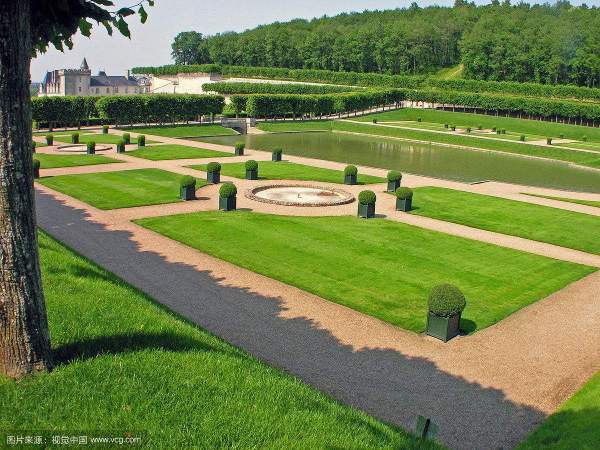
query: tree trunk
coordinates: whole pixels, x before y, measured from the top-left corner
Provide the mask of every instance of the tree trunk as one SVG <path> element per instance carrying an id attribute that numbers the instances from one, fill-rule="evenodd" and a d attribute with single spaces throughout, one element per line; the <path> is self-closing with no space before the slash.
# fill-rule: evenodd
<path id="1" fill-rule="evenodd" d="M 31 141 L 31 117 L 29 88 L 31 49 L 30 26 L 30 2 L 21 0 L 1 0 L 0 5 L 0 371 L 9 377 L 18 378 L 33 371 L 49 369 L 52 365 L 49 333 L 40 272 L 34 199 Z"/>

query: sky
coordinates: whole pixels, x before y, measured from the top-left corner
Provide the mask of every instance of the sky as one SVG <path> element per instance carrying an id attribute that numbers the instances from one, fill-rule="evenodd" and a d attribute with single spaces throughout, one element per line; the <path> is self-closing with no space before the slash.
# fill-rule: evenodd
<path id="1" fill-rule="evenodd" d="M 128 68 L 139 66 L 157 66 L 171 63 L 171 44 L 175 36 L 182 31 L 197 31 L 205 35 L 209 35 L 226 31 L 240 31 L 276 21 L 286 21 L 296 18 L 309 19 L 326 15 L 330 16 L 343 12 L 383 9 L 390 9 L 409 6 L 412 0 L 255 0 L 248 1 L 233 0 L 156 0 L 154 8 L 147 8 L 149 15 L 147 22 L 143 25 L 139 23 L 139 18 L 130 18 L 131 39 L 124 38 L 116 33 L 110 38 L 102 26 L 94 28 L 90 39 L 80 35 L 74 36 L 74 48 L 63 53 L 51 48 L 47 53 L 37 56 L 32 62 L 31 71 L 32 81 L 41 81 L 46 71 L 65 68 L 79 68 L 83 57 L 87 58 L 90 68 L 94 74 L 99 70 L 104 70 L 110 75 L 124 74 Z M 417 1 L 420 6 L 453 4 L 453 0 L 439 0 L 437 1 Z M 134 4 L 139 0 L 118 0 L 114 2 L 119 7 Z M 587 0 L 588 5 L 599 4 L 600 0 Z M 490 2 L 478 0 L 478 4 Z M 581 4 L 577 0 L 571 4 Z"/>

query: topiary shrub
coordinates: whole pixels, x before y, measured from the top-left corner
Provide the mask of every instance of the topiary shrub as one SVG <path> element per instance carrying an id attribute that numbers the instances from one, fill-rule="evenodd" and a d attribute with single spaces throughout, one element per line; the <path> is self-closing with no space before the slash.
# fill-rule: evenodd
<path id="1" fill-rule="evenodd" d="M 445 123 L 444 126 L 444 128 L 448 129 L 449 128 L 449 124 Z"/>
<path id="2" fill-rule="evenodd" d="M 496 134 L 499 135 L 501 134 L 501 129 L 496 129 Z"/>
<path id="3" fill-rule="evenodd" d="M 492 129 L 492 132 L 496 132 L 497 131 L 497 127 L 493 126 L 495 127 L 492 127 L 491 131 Z"/>
<path id="4" fill-rule="evenodd" d="M 560 134 L 559 137 L 560 139 L 564 139 L 564 134 Z"/>
<path id="5" fill-rule="evenodd" d="M 399 199 L 403 200 L 408 199 L 413 197 L 413 190 L 407 187 L 399 187 L 395 192 L 395 196 Z"/>
<path id="6" fill-rule="evenodd" d="M 40 174 L 40 169 L 41 165 L 40 161 L 34 158 L 32 162 L 32 164 L 34 179 L 35 179 L 39 178 Z"/>
<path id="7" fill-rule="evenodd" d="M 358 170 L 356 166 L 352 165 L 349 165 L 345 167 L 344 171 L 344 175 L 347 176 L 356 176 L 358 172 Z"/>
<path id="8" fill-rule="evenodd" d="M 363 205 L 374 205 L 376 201 L 376 194 L 372 191 L 370 190 L 360 191 L 358 198 L 360 204 Z"/>
<path id="9" fill-rule="evenodd" d="M 418 117 L 417 120 L 417 122 L 420 122 L 418 123 L 422 122 L 422 118 L 420 117 Z"/>
<path id="10" fill-rule="evenodd" d="M 240 156 L 241 156 L 244 154 L 245 144 L 242 142 L 237 142 L 234 147 L 235 149 L 235 155 Z"/>
<path id="11" fill-rule="evenodd" d="M 95 152 L 96 143 L 93 141 L 91 141 L 87 143 L 87 154 L 94 154 Z"/>
<path id="12" fill-rule="evenodd" d="M 125 143 L 122 139 L 117 142 L 117 153 L 125 153 Z"/>
<path id="13" fill-rule="evenodd" d="M 520 140 L 521 142 L 525 142 L 526 140 L 526 136 L 524 135 L 520 135 Z"/>
<path id="14" fill-rule="evenodd" d="M 466 300 L 463 293 L 455 286 L 448 284 L 441 284 L 436 286 L 431 290 L 428 301 L 429 311 L 439 317 L 450 317 L 462 313 L 466 305 Z"/>
<path id="15" fill-rule="evenodd" d="M 472 129 L 471 131 L 471 127 L 467 127 L 466 130 L 467 133 L 471 133 Z"/>
<path id="16" fill-rule="evenodd" d="M 139 135 L 137 139 L 138 145 L 138 147 L 144 147 L 146 143 L 146 139 L 145 135 Z"/>
<path id="17" fill-rule="evenodd" d="M 77 132 L 71 134 L 71 143 L 74 144 L 78 144 L 79 142 L 79 133 L 75 133 Z"/>
<path id="18" fill-rule="evenodd" d="M 501 132 L 501 134 L 504 134 L 502 135 L 506 134 L 506 129 L 502 129 Z"/>
<path id="19" fill-rule="evenodd" d="M 130 134 L 128 133 L 124 133 L 122 136 L 122 138 L 125 144 L 128 145 L 132 142 L 131 141 Z"/>
<path id="20" fill-rule="evenodd" d="M 219 190 L 219 194 L 220 198 L 228 198 L 235 197 L 237 193 L 237 189 L 235 185 L 233 183 L 227 182 L 223 184 L 222 185 Z"/>
<path id="21" fill-rule="evenodd" d="M 456 126 L 455 125 L 451 125 L 450 128 L 451 131 L 455 131 L 456 130 Z"/>
<path id="22" fill-rule="evenodd" d="M 215 172 L 220 172 L 221 168 L 221 164 L 217 162 L 209 162 L 206 167 L 206 171 L 210 173 Z"/>
<path id="23" fill-rule="evenodd" d="M 482 125 L 478 125 L 477 128 L 479 130 L 483 130 L 483 126 Z"/>
<path id="24" fill-rule="evenodd" d="M 107 125 L 103 125 L 102 128 L 102 133 L 104 134 L 108 134 L 109 128 L 109 126 Z"/>
<path id="25" fill-rule="evenodd" d="M 258 162 L 254 160 L 249 160 L 245 162 L 245 169 L 248 171 L 254 171 L 258 170 Z"/>
<path id="26" fill-rule="evenodd" d="M 52 134 L 48 134 L 45 136 L 47 145 L 49 146 L 53 145 L 54 137 L 54 135 Z"/>
<path id="27" fill-rule="evenodd" d="M 372 122 L 373 124 L 377 124 L 378 120 L 378 118 L 377 120 L 376 118 L 372 120 Z"/>
<path id="28" fill-rule="evenodd" d="M 273 161 L 277 162 L 282 160 L 283 149 L 278 148 L 272 151 L 272 161 Z"/>
<path id="29" fill-rule="evenodd" d="M 402 178 L 402 173 L 398 171 L 389 171 L 387 175 L 387 180 L 390 181 L 400 181 Z"/>
<path id="30" fill-rule="evenodd" d="M 551 137 L 547 137 L 546 140 L 547 145 L 552 145 L 552 139 Z"/>
<path id="31" fill-rule="evenodd" d="M 587 142 L 588 139 L 587 136 L 583 136 L 582 139 L 583 142 Z"/>
<path id="32" fill-rule="evenodd" d="M 185 175 L 181 177 L 180 182 L 180 187 L 182 188 L 195 187 L 196 183 L 196 179 L 194 177 L 187 175 Z"/>

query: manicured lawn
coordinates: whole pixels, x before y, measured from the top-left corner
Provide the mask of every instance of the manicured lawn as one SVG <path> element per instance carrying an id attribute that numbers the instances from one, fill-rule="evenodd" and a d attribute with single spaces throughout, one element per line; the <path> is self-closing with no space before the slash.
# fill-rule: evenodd
<path id="1" fill-rule="evenodd" d="M 343 171 L 316 167 L 282 161 L 281 162 L 263 161 L 259 161 L 259 179 L 298 180 L 338 183 L 342 184 L 344 181 L 344 175 Z M 245 167 L 244 163 L 227 163 L 222 165 L 221 174 L 227 176 L 245 179 Z M 387 180 L 383 178 L 358 173 L 358 178 L 359 184 L 368 184 L 383 183 Z M 194 169 L 204 171 L 206 170 L 206 165 L 188 166 Z"/>
<path id="2" fill-rule="evenodd" d="M 188 137 L 219 136 L 222 135 L 234 135 L 238 134 L 234 130 L 213 124 L 205 124 L 201 125 L 197 124 L 187 125 L 180 125 L 157 126 L 143 127 L 123 128 L 122 131 L 130 131 L 136 133 L 159 136 L 179 138 Z"/>
<path id="3" fill-rule="evenodd" d="M 596 142 L 577 142 L 575 143 L 570 143 L 556 144 L 558 145 L 571 148 L 589 150 L 600 152 L 600 143 Z"/>
<path id="4" fill-rule="evenodd" d="M 136 223 L 207 253 L 253 271 L 284 282 L 406 329 L 418 332 L 425 330 L 428 293 L 434 285 L 444 282 L 454 283 L 464 291 L 468 300 L 462 323 L 463 329 L 470 332 L 487 327 L 525 306 L 538 300 L 574 281 L 593 272 L 593 268 L 569 263 L 385 220 L 363 220 L 352 217 L 308 217 L 278 216 L 237 211 L 231 213 L 207 212 L 143 219 Z"/>
<path id="5" fill-rule="evenodd" d="M 565 202 L 578 204 L 600 208 L 600 201 L 584 200 L 580 199 L 576 199 L 561 197 L 548 196 L 536 194 L 528 193 L 523 193 L 523 194 L 535 197 L 543 198 Z"/>
<path id="6" fill-rule="evenodd" d="M 495 197 L 436 187 L 416 188 L 413 200 L 413 214 L 424 216 L 496 232 L 548 243 L 596 254 L 600 254 L 600 240 L 597 235 L 600 228 L 600 217 L 538 205 Z"/>
<path id="7" fill-rule="evenodd" d="M 300 132 L 305 131 L 330 131 L 332 128 L 332 121 L 328 120 L 323 120 L 321 121 L 297 121 L 275 122 L 261 122 L 256 126 L 261 130 L 271 132 L 291 132 L 296 131 Z"/>
<path id="8" fill-rule="evenodd" d="M 84 154 L 74 155 L 59 155 L 36 153 L 33 157 L 40 161 L 41 167 L 42 169 L 46 169 L 66 167 L 71 167 L 89 165 L 93 165 L 115 163 L 120 163 L 123 161 L 99 155 L 88 155 Z"/>
<path id="9" fill-rule="evenodd" d="M 123 139 L 120 135 L 112 134 L 101 134 L 103 133 L 86 134 L 80 133 L 79 142 L 83 144 L 90 142 L 94 142 L 97 144 L 116 144 Z M 71 143 L 71 136 L 70 134 L 66 136 L 55 136 L 55 142 Z M 131 137 L 130 141 L 132 145 L 133 144 L 137 144 L 137 139 L 132 137 Z M 147 140 L 146 143 L 152 143 L 151 141 Z"/>
<path id="10" fill-rule="evenodd" d="M 233 153 L 229 153 L 206 149 L 179 145 L 163 144 L 165 145 L 157 145 L 149 146 L 139 149 L 127 152 L 128 155 L 154 161 L 163 160 L 203 158 L 216 158 L 233 156 Z"/>
<path id="11" fill-rule="evenodd" d="M 413 130 L 396 127 L 375 125 L 366 123 L 353 123 L 345 121 L 335 121 L 333 125 L 334 130 L 383 136 L 397 137 L 428 142 L 443 143 L 468 147 L 541 157 L 565 161 L 600 169 L 600 154 L 587 153 L 552 147 L 512 142 L 508 140 L 488 139 L 483 139 L 466 135 L 462 135 L 430 132 L 425 130 Z"/>
<path id="12" fill-rule="evenodd" d="M 43 280 L 53 346 L 57 365 L 53 372 L 27 377 L 18 383 L 0 378 L 0 429 L 30 433 L 34 430 L 46 430 L 55 434 L 103 430 L 102 436 L 122 435 L 129 431 L 134 437 L 141 436 L 143 448 L 281 448 L 298 449 L 321 448 L 442 448 L 421 443 L 402 430 L 380 422 L 361 412 L 342 405 L 293 377 L 267 365 L 171 313 L 134 288 L 41 233 L 40 240 Z"/>
<path id="13" fill-rule="evenodd" d="M 517 450 L 536 450 L 540 449 L 555 450 L 596 450 L 600 448 L 600 371 L 578 392 L 566 402 L 521 444 L 517 446 Z"/>
<path id="14" fill-rule="evenodd" d="M 452 124 L 462 128 L 469 126 L 475 129 L 480 125 L 487 129 L 494 127 L 507 129 L 509 131 L 520 134 L 529 134 L 543 136 L 558 137 L 562 134 L 569 139 L 581 140 L 586 137 L 593 141 L 600 141 L 600 128 L 541 121 L 488 115 L 415 108 L 402 108 L 402 109 L 360 117 L 355 120 L 370 122 L 375 118 L 380 122 L 389 121 L 401 121 L 405 120 L 416 121 L 420 116 L 424 122 L 445 123 Z"/>
<path id="15" fill-rule="evenodd" d="M 158 169 L 139 169 L 122 171 L 85 174 L 65 175 L 43 178 L 38 181 L 48 187 L 71 196 L 100 209 L 114 209 L 159 204 L 171 203 L 180 201 L 180 187 L 179 183 L 182 175 Z M 206 180 L 197 180 L 196 188 L 206 184 Z"/>

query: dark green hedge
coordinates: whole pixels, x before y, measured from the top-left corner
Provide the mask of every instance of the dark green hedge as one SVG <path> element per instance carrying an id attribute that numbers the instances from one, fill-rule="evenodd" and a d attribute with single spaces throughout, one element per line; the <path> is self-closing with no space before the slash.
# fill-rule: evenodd
<path id="1" fill-rule="evenodd" d="M 397 198 L 403 200 L 408 199 L 413 197 L 413 190 L 407 187 L 400 187 L 396 189 L 395 194 Z"/>
<path id="2" fill-rule="evenodd" d="M 353 165 L 349 165 L 345 167 L 344 171 L 344 175 L 348 176 L 352 176 L 357 175 L 358 171 L 357 167 Z"/>
<path id="3" fill-rule="evenodd" d="M 360 204 L 365 205 L 371 205 L 375 204 L 376 200 L 376 194 L 372 191 L 370 190 L 360 191 L 358 199 Z"/>
<path id="4" fill-rule="evenodd" d="M 429 311 L 441 317 L 449 317 L 462 312 L 466 305 L 466 300 L 463 293 L 455 286 L 448 284 L 441 284 L 434 287 L 433 288 L 430 293 L 428 302 L 429 306 Z"/>
<path id="5" fill-rule="evenodd" d="M 233 183 L 227 182 L 221 185 L 219 192 L 219 196 L 222 198 L 230 198 L 236 196 L 237 192 L 237 188 L 236 187 Z"/>
<path id="6" fill-rule="evenodd" d="M 227 95 L 236 94 L 325 94 L 349 92 L 355 91 L 360 88 L 331 85 L 303 84 L 273 83 L 243 82 L 217 82 L 203 84 L 203 90 L 207 92 L 214 92 Z"/>
<path id="7" fill-rule="evenodd" d="M 209 172 L 219 172 L 221 169 L 221 164 L 217 162 L 209 162 L 206 167 L 206 171 Z"/>
<path id="8" fill-rule="evenodd" d="M 254 160 L 249 160 L 245 162 L 245 169 L 249 171 L 253 171 L 258 169 L 258 162 Z"/>
<path id="9" fill-rule="evenodd" d="M 390 181 L 400 181 L 402 178 L 402 173 L 398 171 L 392 171 L 389 171 L 387 175 L 387 180 Z"/>
<path id="10" fill-rule="evenodd" d="M 185 188 L 190 187 L 194 187 L 196 184 L 196 179 L 193 177 L 188 175 L 184 175 L 180 180 L 180 187 Z"/>

